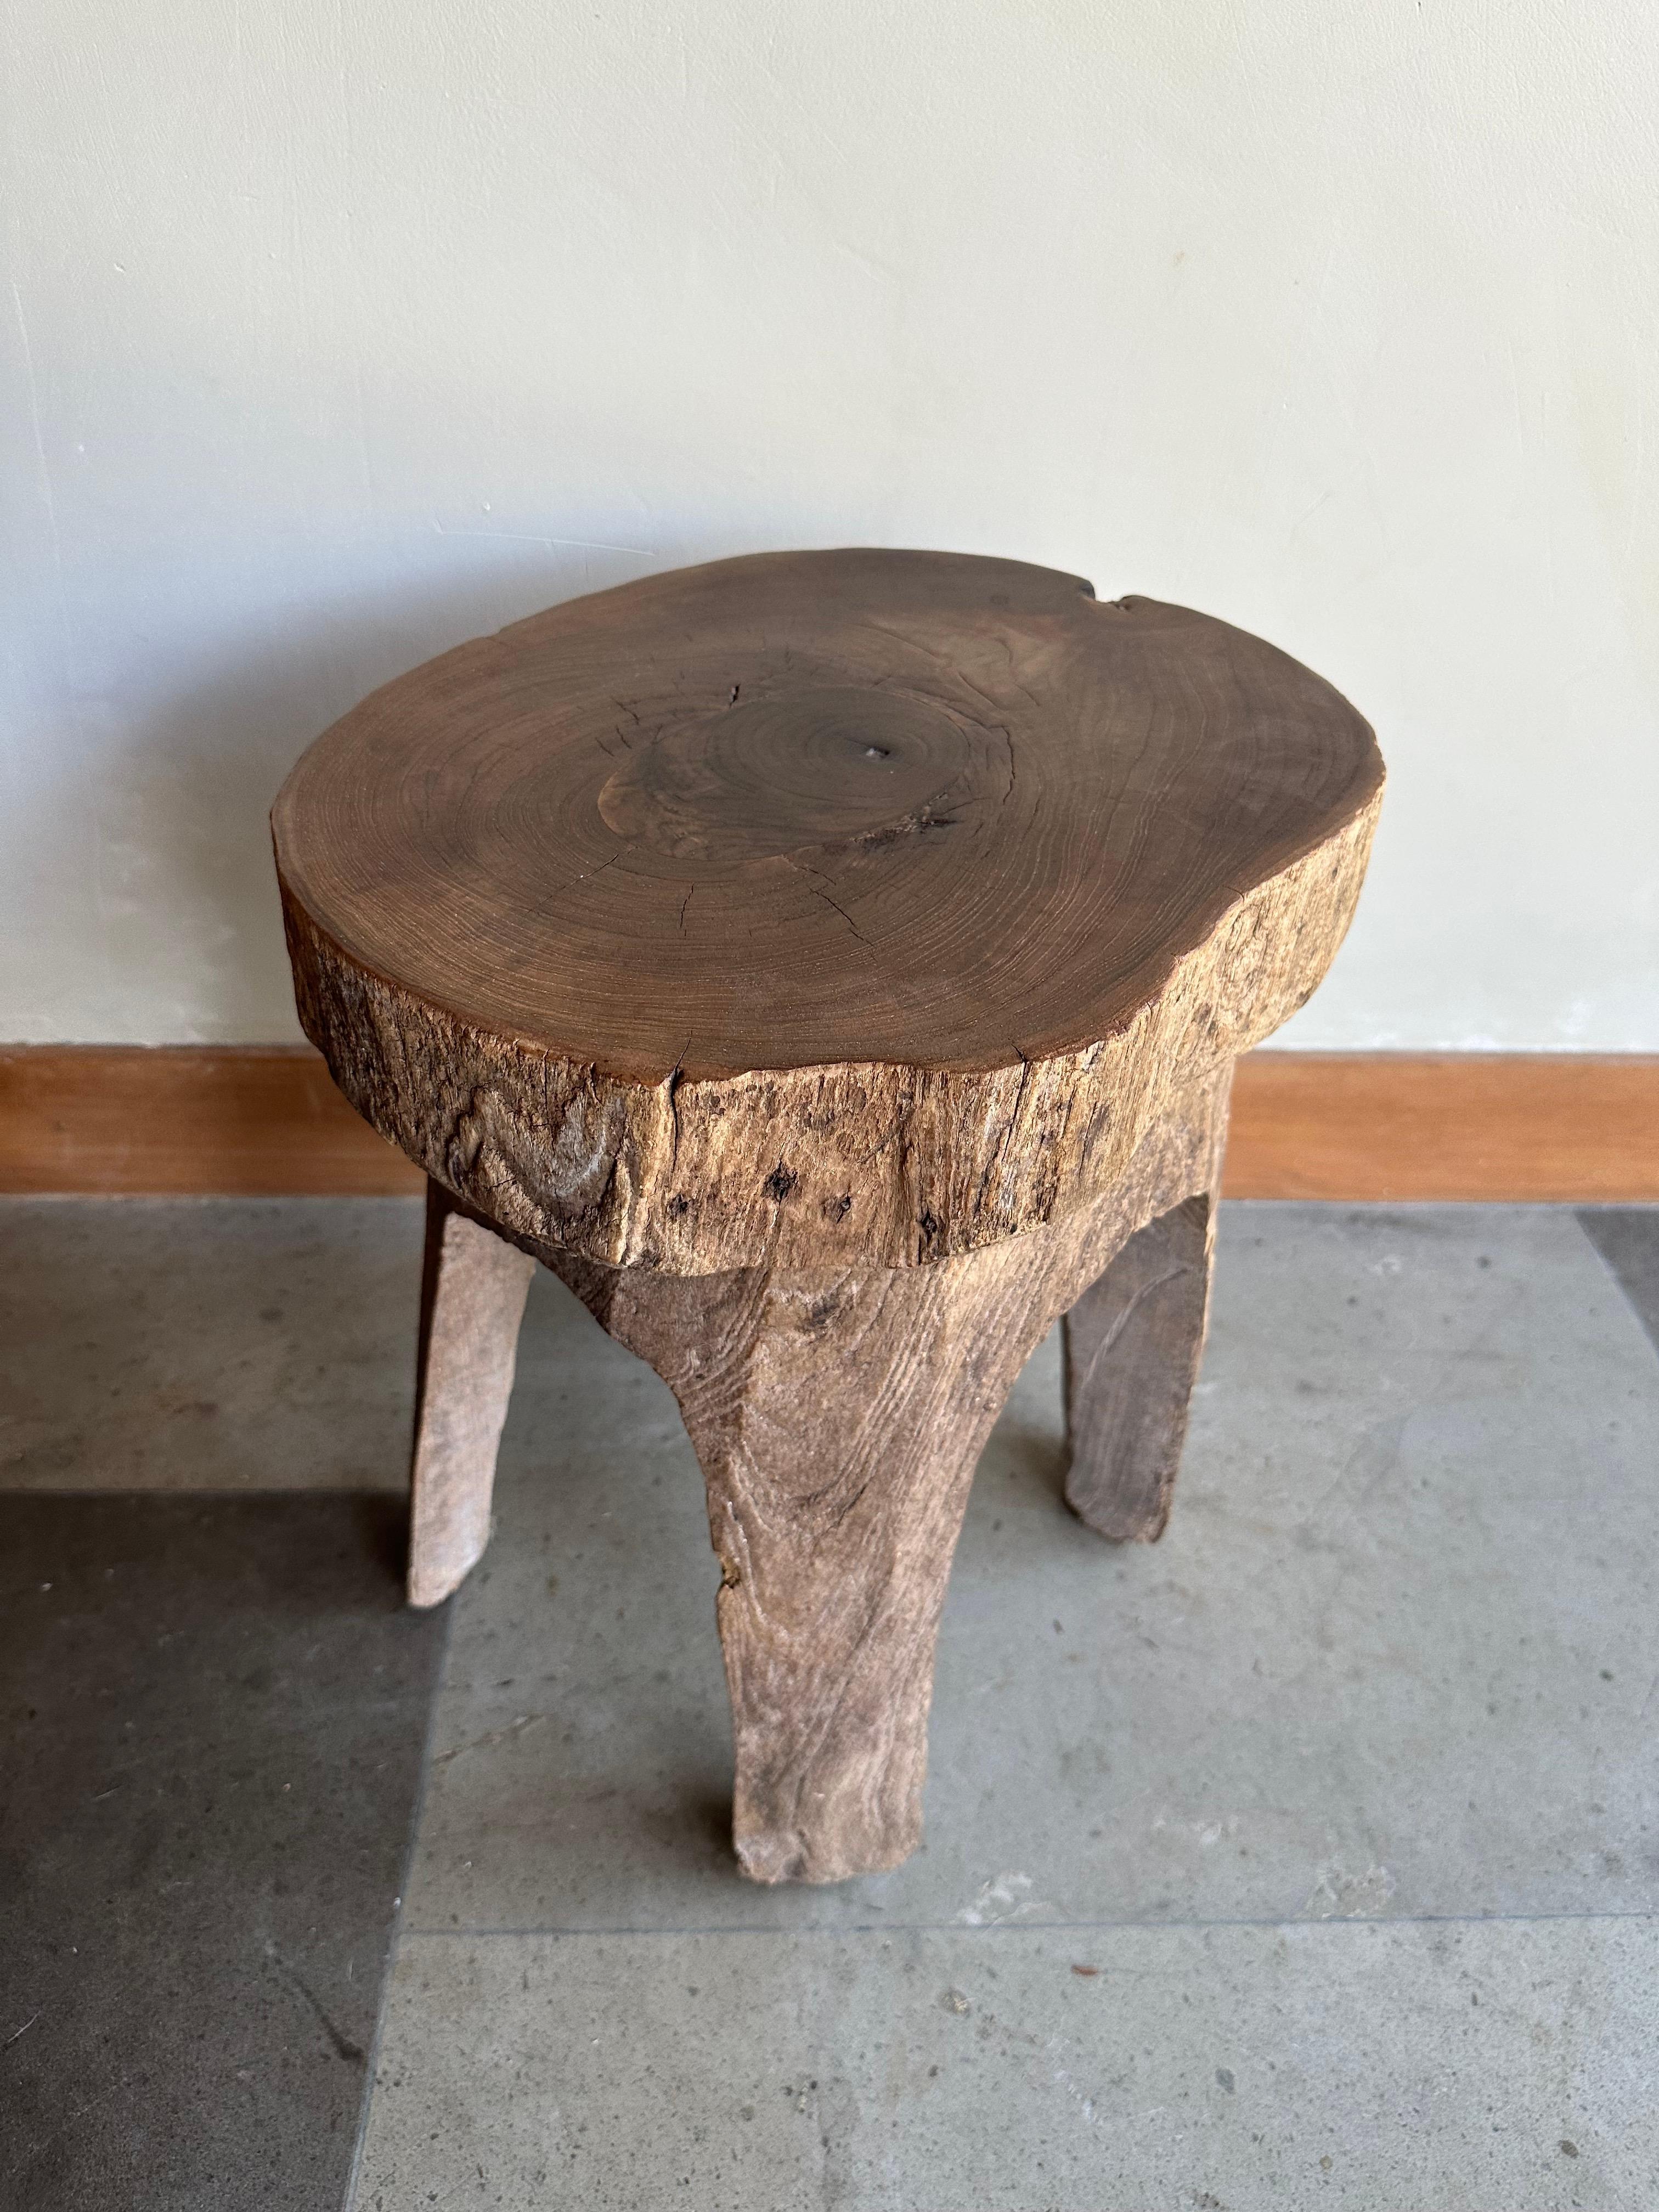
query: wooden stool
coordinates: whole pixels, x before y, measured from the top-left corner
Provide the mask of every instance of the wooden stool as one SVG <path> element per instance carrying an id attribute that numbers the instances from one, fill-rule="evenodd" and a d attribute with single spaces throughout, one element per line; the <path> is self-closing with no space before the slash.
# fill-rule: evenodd
<path id="1" fill-rule="evenodd" d="M 1165 1524 L 1202 1335 L 1231 1062 L 1303 1003 L 1322 976 L 1356 905 L 1382 793 L 1382 768 L 1370 727 L 1326 683 L 1261 641 L 1205 617 L 1016 562 L 932 554 L 846 551 L 734 559 L 587 597 L 459 647 L 374 694 L 310 748 L 276 800 L 274 834 L 301 1018 L 348 1098 L 431 1178 L 413 1478 L 410 1601 L 440 1602 L 482 1554 L 528 1274 L 540 1259 L 673 1389 L 705 1474 L 736 1741 L 735 1844 L 748 1875 L 826 1882 L 898 1863 L 918 1843 L 936 1627 L 975 1462 L 1027 1355 L 1063 1313 L 1072 1507 L 1109 1538 L 1155 1540 Z"/>

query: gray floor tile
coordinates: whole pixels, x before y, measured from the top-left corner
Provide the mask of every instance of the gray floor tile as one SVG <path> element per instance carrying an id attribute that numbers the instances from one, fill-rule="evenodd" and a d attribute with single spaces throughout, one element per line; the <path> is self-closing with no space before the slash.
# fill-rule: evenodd
<path id="1" fill-rule="evenodd" d="M 22 2212 L 333 2212 L 344 2200 L 445 1624 L 401 1607 L 402 1512 L 387 1500 L 326 1495 L 226 1498 L 0 1494 L 0 2205 Z"/>
<path id="2" fill-rule="evenodd" d="M 1655 1344 L 1659 1348 L 1659 1205 L 1628 1207 L 1583 1208 L 1577 1217 L 1618 1280 Z"/>
<path id="3" fill-rule="evenodd" d="M 1171 1530 L 1159 1547 L 1111 1550 L 1059 1504 L 1060 1413 L 1054 1344 L 1032 1362 L 981 1465 L 941 1638 L 924 1851 L 896 1874 L 830 1891 L 761 1891 L 736 1879 L 726 1844 L 731 1755 L 699 1477 L 668 1393 L 546 1278 L 538 1279 L 502 1461 L 496 1542 L 459 1601 L 410 1911 L 419 1928 L 830 1928 L 1654 1909 L 1659 1893 L 1652 1759 L 1659 1641 L 1650 1590 L 1659 1550 L 1659 1358 L 1567 1210 L 1224 1208 L 1213 1329 Z"/>
<path id="4" fill-rule="evenodd" d="M 1508 2212 L 1659 2202 L 1653 2115 L 1659 1852 L 1651 1775 L 1659 1658 L 1650 1594 L 1659 1545 L 1659 1358 L 1640 1328 L 1653 1213 L 1601 1210 L 1585 1221 L 1624 1291 L 1565 1210 L 1224 1208 L 1215 1324 L 1174 1523 L 1160 1547 L 1111 1551 L 1060 1507 L 1060 1380 L 1052 1342 L 1027 1370 L 981 1467 L 942 1634 L 926 1849 L 896 1875 L 827 1892 L 762 1892 L 738 1880 L 726 1844 L 731 1756 L 700 1480 L 671 1398 L 546 1276 L 537 1280 L 502 1466 L 497 1542 L 458 1603 L 405 1933 L 386 2018 L 358 2211 L 457 2204 L 1112 2212 L 1315 2204 L 1391 2212 Z M 398 1612 L 392 1528 L 348 1498 L 0 1498 L 9 1624 L 0 2040 L 0 2201 L 43 2208 L 325 2206 L 339 2203 L 441 1623 Z M 0 1483 L 36 1487 L 402 1486 L 421 1218 L 404 1202 L 12 1201 L 0 1206 Z"/>
<path id="5" fill-rule="evenodd" d="M 1652 2059 L 1659 1926 L 1632 1920 L 1127 1929 L 1082 1935 L 1050 1929 L 533 1938 L 404 1937 L 395 1972 L 354 2212 L 414 2212 L 428 2205 L 650 2212 L 675 2203 L 731 2212 L 1564 2212 L 1573 2206 L 1645 2209 L 1659 2199 L 1659 2117 Z"/>
<path id="6" fill-rule="evenodd" d="M 325 1487 L 401 1491 L 405 1486 L 423 1216 L 419 1200 L 149 1200 L 0 1199 L 0 1485 L 7 1488 L 258 1490 Z"/>

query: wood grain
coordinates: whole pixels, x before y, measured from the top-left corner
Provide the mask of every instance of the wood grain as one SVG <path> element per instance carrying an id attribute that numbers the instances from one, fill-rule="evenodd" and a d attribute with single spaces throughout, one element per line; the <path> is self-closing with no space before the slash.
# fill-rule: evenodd
<path id="1" fill-rule="evenodd" d="M 1086 1524 L 1111 1540 L 1156 1541 L 1167 1525 L 1205 1334 L 1213 1241 L 1214 1203 L 1207 1193 L 1190 1197 L 1141 1229 L 1063 1317 L 1063 1365 L 1068 1465 L 1066 1501 Z"/>
<path id="2" fill-rule="evenodd" d="M 1310 1198 L 1340 1201 L 1659 1202 L 1659 1057 L 1647 1055 L 1314 1054 L 1278 1051 L 1249 1054 L 1238 1063 L 1223 1195 L 1260 1199 Z M 312 1047 L 17 1046 L 0 1048 L 0 1192 L 77 1194 L 419 1195 L 426 1178 L 350 1109 Z"/>
<path id="3" fill-rule="evenodd" d="M 489 1226 L 552 1267 L 675 1390 L 707 1482 L 737 1754 L 734 1841 L 754 1879 L 830 1881 L 897 1864 L 918 1841 L 935 1634 L 967 1488 L 984 1438 L 1030 1350 L 1136 1231 L 1213 1188 L 1232 1062 L 1317 987 L 1354 910 L 1381 800 L 1383 769 L 1369 726 L 1328 685 L 1260 641 L 1190 611 L 1133 598 L 1100 606 L 1076 577 L 961 556 L 860 552 L 767 556 L 665 576 L 572 604 L 452 653 L 377 693 L 314 744 L 283 786 L 271 820 L 299 1018 L 349 1100 L 450 1195 L 432 1200 L 443 1268 Z M 422 1422 L 465 1447 L 437 1453 L 434 1589 L 477 1554 L 487 1457 L 464 1373 L 433 1390 Z M 1178 1413 L 1164 1405 L 1131 1470 L 1092 1443 L 1099 1361 L 1073 1391 L 1101 1511 L 1110 1481 L 1167 1499 Z M 1160 1375 L 1165 1398 L 1197 1358 L 1192 1330 Z M 492 1348 L 502 1333 L 487 1294 L 478 1333 Z"/>
<path id="4" fill-rule="evenodd" d="M 861 550 L 760 556 L 667 574 L 574 601 L 459 648 L 375 692 L 314 744 L 289 778 L 272 814 L 279 872 L 303 939 L 319 933 L 347 963 L 476 1029 L 644 1087 L 866 1062 L 976 1073 L 1075 1054 L 1130 1022 L 1237 902 L 1372 810 L 1383 775 L 1369 726 L 1329 685 L 1265 642 L 1207 617 L 1137 597 L 1101 604 L 1079 578 L 1011 562 L 938 554 Z"/>
<path id="5" fill-rule="evenodd" d="M 935 1641 L 948 1573 L 975 1462 L 1014 1379 L 1054 1321 L 1139 1230 L 1212 1171 L 1218 1086 L 1211 1086 L 1147 1133 L 1115 1190 L 1054 1225 L 931 1267 L 799 1271 L 780 1266 L 688 1277 L 610 1267 L 555 1249 L 544 1256 L 617 1339 L 648 1361 L 674 1389 L 706 1477 L 712 1538 L 723 1575 L 716 1607 L 732 1707 L 736 1753 L 734 1843 L 743 1870 L 757 1881 L 829 1882 L 898 1864 L 919 1842 Z"/>
<path id="6" fill-rule="evenodd" d="M 301 1018 L 353 1103 L 432 1176 L 490 1220 L 594 1261 L 691 1273 L 769 1263 L 927 1265 L 1048 1223 L 1109 1190 L 1180 1088 L 1273 1030 L 1318 984 L 1353 911 L 1380 801 L 1382 769 L 1369 726 L 1328 685 L 1266 644 L 1207 617 L 1136 598 L 1100 605 L 1075 577 L 964 556 L 871 553 L 771 556 L 665 576 L 568 605 L 446 656 L 373 696 L 311 748 L 278 797 L 272 823 Z"/>
<path id="7" fill-rule="evenodd" d="M 1116 1249 L 1101 1274 L 1073 1303 L 1063 1322 L 1063 1367 L 1067 1451 L 1066 1501 L 1087 1524 L 1112 1540 L 1156 1541 L 1167 1525 L 1206 1323 L 1217 1198 L 1227 1139 L 1231 1075 L 1230 1069 L 1195 1087 L 1163 1127 L 1159 1158 L 1149 1169 L 1136 1231 Z"/>
<path id="8" fill-rule="evenodd" d="M 497 1448 L 511 1398 L 519 1333 L 535 1260 L 459 1211 L 441 1187 L 429 1184 L 411 1462 L 408 1597 L 416 1608 L 438 1605 L 457 1589 L 488 1547 Z"/>

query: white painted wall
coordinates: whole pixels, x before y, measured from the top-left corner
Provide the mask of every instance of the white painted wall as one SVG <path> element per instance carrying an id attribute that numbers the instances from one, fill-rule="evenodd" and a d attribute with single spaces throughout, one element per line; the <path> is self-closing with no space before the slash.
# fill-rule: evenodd
<path id="1" fill-rule="evenodd" d="M 1309 1046 L 1659 1048 L 1659 31 L 1641 0 L 6 0 L 0 442 L 6 633 L 0 757 L 0 1036 L 18 1039 L 265 1039 L 294 1036 L 264 817 L 289 762 L 363 690 L 439 647 L 572 593 L 683 562 L 766 546 L 866 542 L 1000 551 L 1207 609 L 1268 635 L 1334 679 L 1376 722 L 1394 779 L 1363 915 L 1328 985 L 1284 1040 Z"/>

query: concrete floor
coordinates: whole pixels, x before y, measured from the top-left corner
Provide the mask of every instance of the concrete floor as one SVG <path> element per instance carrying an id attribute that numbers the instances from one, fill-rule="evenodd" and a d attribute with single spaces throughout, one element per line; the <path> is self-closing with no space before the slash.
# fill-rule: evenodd
<path id="1" fill-rule="evenodd" d="M 453 2205 L 1012 2212 L 1335 2207 L 1368 2212 L 1524 2212 L 1659 2203 L 1659 1855 L 1653 1753 L 1658 1718 L 1659 1212 L 1229 1206 L 1223 1210 L 1212 1331 L 1171 1529 L 1158 1547 L 1112 1550 L 1063 1510 L 1057 1347 L 1032 1360 L 981 1462 L 941 1632 L 924 1850 L 897 1873 L 828 1890 L 758 1891 L 736 1877 L 726 1845 L 730 1750 L 700 1480 L 670 1396 L 545 1274 L 533 1287 L 488 1559 L 453 1603 L 350 2203 L 361 2212 Z M 419 1212 L 403 1204 L 58 1202 L 8 1206 L 9 1416 L 0 1430 L 0 1481 L 33 1490 L 394 1486 L 406 1431 Z"/>

